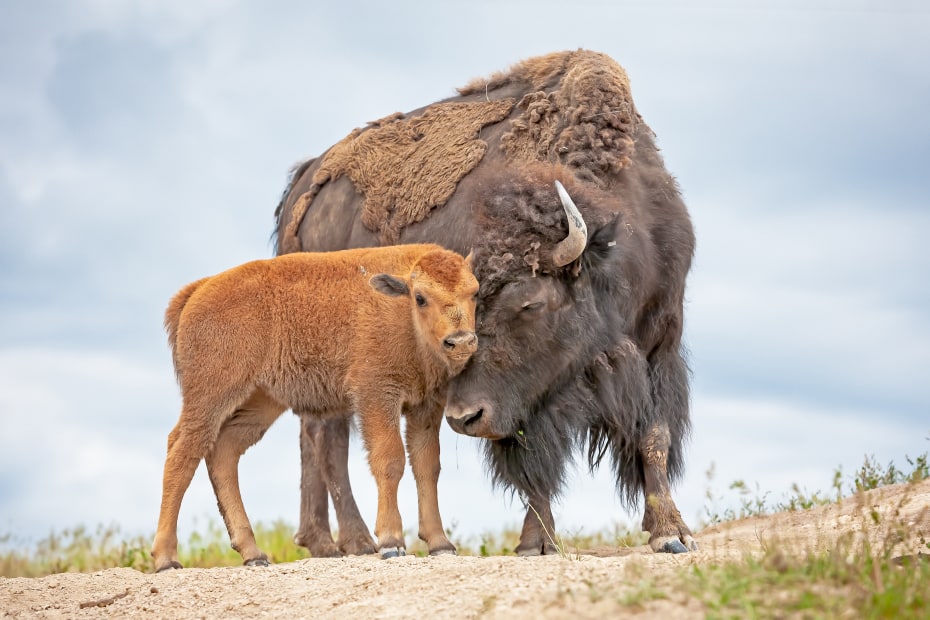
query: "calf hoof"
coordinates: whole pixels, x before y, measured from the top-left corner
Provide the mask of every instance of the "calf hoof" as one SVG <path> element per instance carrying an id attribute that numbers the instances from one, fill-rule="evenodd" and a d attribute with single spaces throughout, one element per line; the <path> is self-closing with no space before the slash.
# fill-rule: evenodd
<path id="1" fill-rule="evenodd" d="M 165 572 L 163 571 L 171 570 L 182 569 L 183 567 L 178 561 L 174 560 L 167 564 L 156 568 L 156 573 Z"/>
<path id="2" fill-rule="evenodd" d="M 429 554 L 430 556 L 451 555 L 457 555 L 457 551 L 455 545 L 444 536 L 432 542 L 432 544 L 428 544 Z"/>
<path id="3" fill-rule="evenodd" d="M 386 547 L 379 550 L 379 552 L 382 559 L 387 559 L 394 558 L 407 555 L 404 547 Z"/>
<path id="4" fill-rule="evenodd" d="M 268 560 L 264 558 L 257 558 L 252 560 L 247 561 L 243 564 L 246 566 L 255 567 L 268 567 L 270 564 Z"/>

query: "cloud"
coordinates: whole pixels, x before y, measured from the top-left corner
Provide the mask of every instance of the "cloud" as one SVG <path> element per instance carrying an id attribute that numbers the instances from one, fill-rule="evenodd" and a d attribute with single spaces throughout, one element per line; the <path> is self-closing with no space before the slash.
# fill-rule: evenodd
<path id="1" fill-rule="evenodd" d="M 865 404 L 889 415 L 920 419 L 930 403 L 922 386 L 930 360 L 930 326 L 926 312 L 927 294 L 924 282 L 930 279 L 930 258 L 921 248 L 920 236 L 930 222 L 926 214 L 908 209 L 891 210 L 864 202 L 807 202 L 805 208 L 765 213 L 741 208 L 750 197 L 741 190 L 692 202 L 700 244 L 688 295 L 687 338 L 693 350 L 697 384 L 741 393 L 790 394 L 815 401 L 818 406 Z"/>

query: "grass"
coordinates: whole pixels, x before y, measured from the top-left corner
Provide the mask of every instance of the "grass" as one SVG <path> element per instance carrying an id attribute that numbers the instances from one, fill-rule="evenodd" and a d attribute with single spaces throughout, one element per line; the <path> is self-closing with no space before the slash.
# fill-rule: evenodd
<path id="1" fill-rule="evenodd" d="M 701 567 L 695 566 L 685 573 L 681 586 L 703 602 L 708 618 L 757 617 L 842 617 L 851 613 L 854 618 L 926 618 L 930 605 L 930 563 L 923 562 L 913 567 L 902 567 L 886 556 L 875 557 L 866 548 L 849 555 L 841 552 L 813 553 L 791 558 L 773 550 L 759 559 L 747 558 L 742 561 Z"/>
<path id="2" fill-rule="evenodd" d="M 11 535 L 0 537 L 0 576 L 13 577 L 35 577 L 64 572 L 90 572 L 117 567 L 129 567 L 145 572 L 153 572 L 154 566 L 150 553 L 152 536 L 125 537 L 117 525 L 101 526 L 92 532 L 81 526 L 58 533 L 53 532 L 30 549 L 10 549 Z M 225 528 L 216 521 L 209 521 L 205 532 L 194 532 L 186 543 L 179 544 L 179 562 L 188 567 L 240 566 L 243 559 L 231 548 Z M 292 543 L 295 527 L 279 519 L 270 525 L 256 523 L 255 534 L 259 547 L 268 554 L 273 563 L 288 562 L 310 557 L 307 550 Z"/>
<path id="3" fill-rule="evenodd" d="M 862 525 L 879 526 L 881 541 L 853 535 L 843 536 L 826 551 L 796 548 L 775 540 L 764 541 L 761 553 L 710 563 L 689 563 L 659 574 L 634 563 L 610 581 L 585 581 L 581 591 L 560 590 L 558 605 L 569 605 L 572 600 L 586 600 L 602 609 L 632 614 L 655 604 L 697 605 L 707 618 L 826 617 L 887 618 L 930 618 L 930 532 L 906 531 L 891 512 L 888 523 L 863 500 L 852 517 Z M 64 572 L 88 572 L 115 567 L 129 567 L 146 572 L 153 570 L 149 549 L 151 537 L 125 537 L 116 525 L 90 530 L 80 527 L 51 534 L 28 550 L 16 549 L 10 535 L 0 536 L 0 576 L 32 577 Z M 736 480 L 727 488 L 736 495 L 738 508 L 719 510 L 720 497 L 708 490 L 705 525 L 781 511 L 810 509 L 886 485 L 920 481 L 930 477 L 927 453 L 915 458 L 905 457 L 908 465 L 904 470 L 891 463 L 884 465 L 869 455 L 849 477 L 836 469 L 830 490 L 810 493 L 795 486 L 788 496 L 775 500 L 757 486 Z M 230 548 L 224 527 L 217 522 L 211 522 L 179 547 L 179 559 L 186 567 L 240 566 L 241 558 Z M 574 561 L 582 550 L 639 546 L 646 542 L 645 534 L 621 526 L 595 533 L 578 532 L 557 536 L 561 557 Z M 268 525 L 257 523 L 255 530 L 259 545 L 276 564 L 306 558 L 308 553 L 293 543 L 294 524 L 278 521 Z M 519 530 L 512 528 L 468 538 L 457 536 L 455 522 L 447 533 L 462 555 L 511 555 L 519 540 Z M 920 535 L 921 556 L 895 557 L 892 552 L 900 540 Z M 492 595 L 483 600 L 482 611 L 493 611 L 498 600 Z M 417 540 L 408 551 L 425 556 L 425 545 Z"/>

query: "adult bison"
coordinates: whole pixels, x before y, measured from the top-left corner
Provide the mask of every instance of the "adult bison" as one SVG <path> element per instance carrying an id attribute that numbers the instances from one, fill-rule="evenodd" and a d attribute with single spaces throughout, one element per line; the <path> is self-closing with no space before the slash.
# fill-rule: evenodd
<path id="1" fill-rule="evenodd" d="M 450 383 L 445 414 L 454 431 L 483 439 L 486 461 L 495 482 L 518 492 L 527 509 L 517 553 L 528 555 L 554 552 L 551 500 L 559 495 L 574 450 L 585 449 L 592 469 L 608 455 L 622 499 L 632 508 L 645 498 L 643 525 L 656 552 L 684 552 L 697 547 L 670 494 L 670 484 L 683 472 L 683 442 L 690 430 L 688 369 L 682 352 L 683 296 L 694 247 L 693 228 L 673 177 L 666 171 L 652 132 L 635 110 L 625 70 L 604 54 L 579 49 L 528 59 L 503 72 L 459 88 L 459 95 L 404 114 L 395 114 L 356 130 L 319 157 L 297 167 L 276 211 L 278 252 L 318 251 L 393 243 L 435 242 L 464 254 L 472 250 L 480 287 L 478 303 L 478 349 L 463 372 Z M 317 555 L 371 552 L 374 545 L 351 495 L 347 472 L 347 425 L 304 415 L 301 439 L 303 464 L 301 525 L 296 539 Z M 327 489 L 332 494 L 339 523 L 339 541 L 334 545 L 328 523 Z"/>

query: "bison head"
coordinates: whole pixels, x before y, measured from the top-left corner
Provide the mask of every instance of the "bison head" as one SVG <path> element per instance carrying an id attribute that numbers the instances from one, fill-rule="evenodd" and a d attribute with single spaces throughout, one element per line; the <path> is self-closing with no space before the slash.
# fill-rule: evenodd
<path id="1" fill-rule="evenodd" d="M 389 296 L 409 297 L 415 333 L 420 343 L 432 349 L 439 359 L 445 360 L 450 375 L 459 373 L 478 346 L 475 331 L 475 312 L 478 283 L 471 270 L 471 257 L 463 258 L 454 252 L 443 250 L 426 252 L 417 262 L 409 276 L 405 278 L 382 273 L 372 277 L 369 282 L 374 289 Z"/>
<path id="2" fill-rule="evenodd" d="M 559 183 L 542 185 L 524 180 L 500 194 L 486 200 L 488 242 L 476 247 L 478 277 L 480 281 L 478 334 L 480 345 L 464 371 L 450 383 L 445 414 L 449 424 L 458 433 L 490 439 L 519 438 L 530 424 L 533 413 L 567 382 L 576 381 L 599 352 L 609 348 L 612 335 L 623 333 L 624 293 L 615 291 L 621 264 L 615 235 L 621 216 L 613 209 L 588 210 L 591 221 L 587 224 L 570 196 Z"/>

